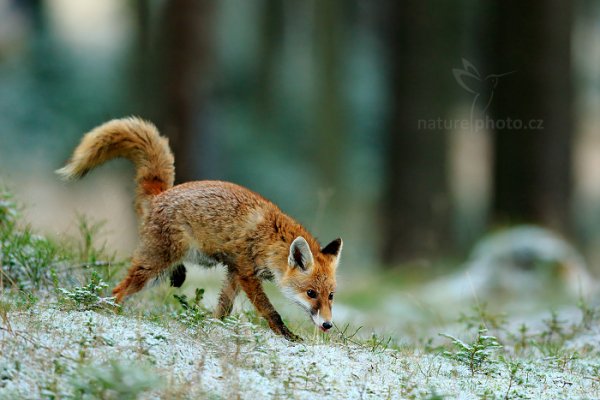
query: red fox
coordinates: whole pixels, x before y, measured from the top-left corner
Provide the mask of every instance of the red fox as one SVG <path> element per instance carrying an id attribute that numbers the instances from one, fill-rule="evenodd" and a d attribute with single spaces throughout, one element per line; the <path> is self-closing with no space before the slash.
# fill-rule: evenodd
<path id="1" fill-rule="evenodd" d="M 166 138 L 162 137 L 152 123 L 134 117 L 112 120 L 97 127 L 84 136 L 66 166 L 56 171 L 63 179 L 76 179 L 82 177 L 93 168 L 113 158 L 124 157 L 133 162 L 136 168 L 136 190 L 135 207 L 140 223 L 139 230 L 140 244 L 134 253 L 128 274 L 112 292 L 118 302 L 142 289 L 149 280 L 170 273 L 172 286 L 181 286 L 185 277 L 184 262 L 206 265 L 222 264 L 226 266 L 227 276 L 220 294 L 215 316 L 221 318 L 230 315 L 235 297 L 241 288 L 262 317 L 266 319 L 274 332 L 292 341 L 302 340 L 288 329 L 264 292 L 261 281 L 265 279 L 274 280 L 284 294 L 310 314 L 313 322 L 324 332 L 332 327 L 332 307 L 336 284 L 335 274 L 339 263 L 343 242 L 338 238 L 322 248 L 317 241 L 304 227 L 282 212 L 276 205 L 254 192 L 232 183 L 220 181 L 195 181 L 174 186 L 174 159 Z"/>

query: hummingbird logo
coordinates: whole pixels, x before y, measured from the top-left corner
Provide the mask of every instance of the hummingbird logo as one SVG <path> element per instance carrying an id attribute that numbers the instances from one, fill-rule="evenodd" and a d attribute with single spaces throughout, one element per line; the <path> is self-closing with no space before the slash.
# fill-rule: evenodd
<path id="1" fill-rule="evenodd" d="M 495 90 L 499 82 L 500 78 L 511 74 L 516 71 L 513 71 L 501 74 L 491 74 L 484 77 L 471 62 L 463 58 L 463 69 L 453 68 L 453 74 L 458 84 L 468 92 L 474 95 L 471 107 L 471 122 L 476 109 L 481 110 L 482 114 L 486 112 L 492 102 Z"/>

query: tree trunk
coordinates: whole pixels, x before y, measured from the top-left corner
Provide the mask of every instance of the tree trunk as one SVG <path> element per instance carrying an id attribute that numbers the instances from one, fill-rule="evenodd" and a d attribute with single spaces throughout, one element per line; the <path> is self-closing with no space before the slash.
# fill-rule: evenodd
<path id="1" fill-rule="evenodd" d="M 339 0 L 319 0 L 314 2 L 315 34 L 314 38 L 316 67 L 316 97 L 315 101 L 316 111 L 316 139 L 315 152 L 319 170 L 320 185 L 328 189 L 339 186 L 342 163 L 342 156 L 344 149 L 344 130 L 343 105 L 341 88 L 343 69 L 342 53 L 344 48 L 343 31 L 345 5 Z"/>
<path id="2" fill-rule="evenodd" d="M 452 92 L 452 64 L 456 58 L 452 50 L 459 41 L 451 26 L 457 23 L 452 7 L 437 1 L 410 0 L 386 3 L 390 7 L 383 10 L 386 14 L 386 46 L 388 52 L 391 104 L 390 115 L 385 138 L 385 170 L 383 212 L 383 261 L 389 266 L 402 262 L 442 253 L 449 248 L 450 200 L 447 167 L 447 134 L 443 122 L 449 102 L 447 93 Z M 441 121 L 428 127 L 419 126 L 420 121 Z"/>
<path id="3" fill-rule="evenodd" d="M 164 133 L 168 136 L 175 155 L 176 180 L 180 182 L 200 179 L 204 175 L 201 145 L 204 141 L 206 125 L 201 119 L 207 115 L 204 109 L 205 96 L 202 92 L 202 78 L 206 75 L 209 56 L 209 25 L 210 3 L 205 1 L 189 0 L 170 0 L 165 5 L 163 27 L 164 31 L 163 86 L 164 93 L 163 104 L 164 113 L 161 123 Z"/>
<path id="4" fill-rule="evenodd" d="M 132 64 L 131 85 L 133 89 L 131 112 L 154 121 L 162 133 L 170 139 L 170 144 L 175 156 L 176 181 L 179 183 L 204 178 L 208 169 L 210 149 L 206 149 L 206 141 L 207 114 L 205 110 L 206 88 L 206 77 L 210 63 L 210 23 L 211 5 L 208 1 L 182 0 L 172 0 L 160 5 L 141 0 L 135 0 L 137 38 L 136 45 L 132 52 Z"/>
<path id="5" fill-rule="evenodd" d="M 514 71 L 498 81 L 490 107 L 490 114 L 495 125 L 494 148 L 494 179 L 493 222 L 498 223 L 540 223 L 564 232 L 569 230 L 569 213 L 572 182 L 572 138 L 573 134 L 571 60 L 572 2 L 559 0 L 494 0 L 490 13 L 490 47 L 488 72 L 498 74 Z"/>

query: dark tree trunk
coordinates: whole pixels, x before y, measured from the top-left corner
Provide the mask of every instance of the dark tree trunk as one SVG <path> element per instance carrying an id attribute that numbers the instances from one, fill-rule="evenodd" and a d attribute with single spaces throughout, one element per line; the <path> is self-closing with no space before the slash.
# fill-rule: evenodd
<path id="1" fill-rule="evenodd" d="M 131 84 L 133 88 L 131 112 L 154 121 L 162 133 L 170 139 L 170 144 L 175 156 L 176 181 L 179 183 L 207 177 L 206 170 L 210 168 L 206 138 L 207 118 L 205 107 L 207 77 L 210 64 L 210 15 L 212 10 L 210 2 L 199 0 L 173 0 L 165 2 L 162 6 L 142 0 L 134 1 L 137 30 L 137 41 L 132 56 L 132 72 Z"/>
<path id="2" fill-rule="evenodd" d="M 490 108 L 490 114 L 496 126 L 494 140 L 494 181 L 493 222 L 502 224 L 530 222 L 539 223 L 564 231 L 569 230 L 569 213 L 572 182 L 572 141 L 573 131 L 572 103 L 571 54 L 572 2 L 559 0 L 495 0 L 490 10 L 489 24 L 490 38 L 488 72 L 495 73 L 515 72 L 499 79 Z M 508 127 L 509 117 L 513 125 Z"/>
<path id="3" fill-rule="evenodd" d="M 145 0 L 135 0 L 132 4 L 134 10 L 135 40 L 131 53 L 130 66 L 130 82 L 132 89 L 130 94 L 129 109 L 131 113 L 153 121 L 157 120 L 159 116 L 157 111 L 160 107 L 157 94 L 158 86 L 155 79 L 151 79 L 159 74 L 159 70 L 156 59 L 159 55 L 150 50 L 154 47 L 153 39 L 151 36 L 151 20 L 150 22 L 151 8 L 149 3 Z"/>
<path id="4" fill-rule="evenodd" d="M 206 116 L 202 80 L 206 76 L 209 57 L 210 2 L 194 0 L 172 0 L 165 3 L 163 27 L 163 86 L 162 113 L 161 126 L 163 131 L 170 139 L 170 143 L 175 155 L 176 180 L 180 182 L 199 179 L 204 176 L 201 146 L 204 140 L 206 125 L 201 119 Z"/>
<path id="5" fill-rule="evenodd" d="M 273 119 L 273 112 L 277 109 L 274 103 L 276 87 L 275 80 L 279 58 L 283 41 L 284 29 L 285 3 L 280 0 L 265 0 L 260 9 L 261 14 L 259 21 L 260 42 L 258 50 L 257 85 L 256 89 L 257 109 L 258 114 L 264 123 L 269 124 Z"/>
<path id="6" fill-rule="evenodd" d="M 456 23 L 454 10 L 443 2 L 435 1 L 409 0 L 387 2 L 388 7 L 384 9 L 386 45 L 388 52 L 391 105 L 385 140 L 385 182 L 382 213 L 383 225 L 383 261 L 389 265 L 442 253 L 449 248 L 450 202 L 447 167 L 447 133 L 441 120 L 445 115 L 449 102 L 447 93 L 452 91 L 452 63 L 456 61 L 454 49 L 459 41 L 453 27 Z M 419 121 L 439 119 L 442 126 L 419 127 Z"/>
<path id="7" fill-rule="evenodd" d="M 315 46 L 316 74 L 316 134 L 316 143 L 315 147 L 321 185 L 328 189 L 339 185 L 342 162 L 342 155 L 344 148 L 343 104 L 341 91 L 343 56 L 343 28 L 346 5 L 340 0 L 319 0 L 314 3 L 315 31 L 314 42 Z"/>

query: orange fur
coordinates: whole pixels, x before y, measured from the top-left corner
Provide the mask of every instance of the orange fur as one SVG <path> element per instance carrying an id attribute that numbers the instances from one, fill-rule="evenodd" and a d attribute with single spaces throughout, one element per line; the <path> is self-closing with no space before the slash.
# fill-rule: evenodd
<path id="1" fill-rule="evenodd" d="M 66 166 L 56 171 L 62 178 L 67 180 L 81 178 L 92 169 L 113 158 L 123 157 L 132 161 L 136 167 L 136 211 L 141 218 L 146 206 L 146 201 L 149 197 L 157 194 L 173 186 L 174 180 L 174 159 L 166 138 L 161 137 L 154 125 L 135 117 L 112 120 L 99 126 L 85 135 Z"/>
<path id="2" fill-rule="evenodd" d="M 69 163 L 58 172 L 65 178 L 78 178 L 97 165 L 116 157 L 124 157 L 133 161 L 137 170 L 136 208 L 141 219 L 140 230 L 140 245 L 134 254 L 128 274 L 113 291 L 118 302 L 142 289 L 149 280 L 182 263 L 199 257 L 227 265 L 228 273 L 215 315 L 222 317 L 230 313 L 236 294 L 242 289 L 273 331 L 291 340 L 299 339 L 284 324 L 262 289 L 261 279 L 273 278 L 285 294 L 304 308 L 322 329 L 329 329 L 331 318 L 332 294 L 335 290 L 335 274 L 343 242 L 339 239 L 322 249 L 316 239 L 301 225 L 285 214 L 275 205 L 258 194 L 232 183 L 219 181 L 198 181 L 172 186 L 174 178 L 173 157 L 167 143 L 152 124 L 136 118 L 109 121 L 85 135 Z"/>

